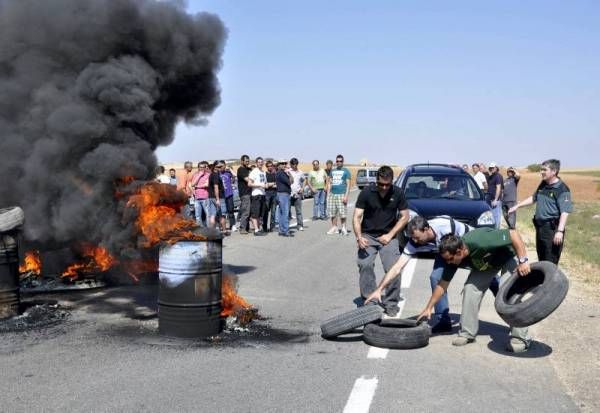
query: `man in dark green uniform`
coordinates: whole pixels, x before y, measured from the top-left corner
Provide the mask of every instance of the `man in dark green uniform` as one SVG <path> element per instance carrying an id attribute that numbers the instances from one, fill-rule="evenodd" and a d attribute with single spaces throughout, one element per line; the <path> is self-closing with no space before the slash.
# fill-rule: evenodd
<path id="1" fill-rule="evenodd" d="M 570 189 L 558 176 L 560 168 L 560 161 L 556 159 L 543 161 L 541 171 L 542 181 L 533 195 L 522 201 L 510 209 L 509 213 L 515 212 L 518 208 L 536 203 L 536 210 L 533 220 L 536 231 L 536 248 L 539 261 L 548 261 L 558 264 L 564 243 L 564 236 L 567 219 L 573 209 Z"/>
<path id="2" fill-rule="evenodd" d="M 439 249 L 439 253 L 446 263 L 440 282 L 435 288 L 425 308 L 417 318 L 430 318 L 435 305 L 445 293 L 458 267 L 472 269 L 465 283 L 463 293 L 462 309 L 458 337 L 453 340 L 452 345 L 461 346 L 474 342 L 478 331 L 478 315 L 481 302 L 485 293 L 495 276 L 500 272 L 504 278 L 516 269 L 521 276 L 526 276 L 530 271 L 525 246 L 517 230 L 511 230 L 484 228 L 480 228 L 467 232 L 462 238 L 450 233 L 441 238 Z M 527 328 L 512 328 L 511 329 L 511 338 L 506 346 L 509 351 L 518 352 L 526 351 L 530 345 L 530 339 L 527 335 Z"/>

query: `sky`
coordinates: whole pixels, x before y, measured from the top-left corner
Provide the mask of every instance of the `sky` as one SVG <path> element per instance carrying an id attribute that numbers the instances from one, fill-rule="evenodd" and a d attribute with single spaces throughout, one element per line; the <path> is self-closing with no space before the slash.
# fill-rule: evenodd
<path id="1" fill-rule="evenodd" d="M 331 159 L 342 153 L 349 164 L 365 159 L 374 163 L 404 165 L 421 162 L 483 163 L 523 166 L 558 157 L 566 167 L 600 166 L 600 1 L 408 1 L 336 1 L 208 0 L 186 2 L 189 13 L 205 11 L 219 15 L 229 30 L 221 73 L 222 102 L 205 126 L 178 125 L 174 143 L 156 150 L 160 163 L 236 158 L 243 155 L 283 158 L 297 157 L 302 162 Z"/>

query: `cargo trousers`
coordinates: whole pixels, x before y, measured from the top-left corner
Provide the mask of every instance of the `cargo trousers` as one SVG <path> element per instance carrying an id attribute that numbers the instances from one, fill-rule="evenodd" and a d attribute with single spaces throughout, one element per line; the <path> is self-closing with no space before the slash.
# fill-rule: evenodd
<path id="1" fill-rule="evenodd" d="M 361 297 L 365 298 L 373 292 L 377 287 L 375 271 L 375 260 L 378 253 L 385 273 L 396 263 L 400 256 L 398 240 L 395 236 L 388 244 L 384 245 L 375 237 L 367 234 L 362 234 L 362 237 L 368 240 L 368 247 L 365 249 L 358 249 L 357 263 L 359 270 L 359 285 Z M 398 312 L 398 304 L 400 299 L 401 277 L 399 276 L 387 286 L 385 296 L 382 297 L 383 305 L 390 315 Z"/>
<path id="2" fill-rule="evenodd" d="M 489 271 L 482 271 L 472 270 L 469 275 L 464 285 L 463 293 L 462 310 L 461 314 L 459 336 L 470 338 L 475 338 L 478 332 L 479 320 L 478 316 L 482 300 L 494 277 L 498 274 L 498 269 Z M 517 267 L 516 259 L 512 258 L 504 264 L 500 270 L 501 277 L 500 286 L 505 282 L 510 274 L 515 271 Z M 528 328 L 517 328 L 511 326 L 510 336 L 525 340 L 529 340 L 528 333 Z"/>

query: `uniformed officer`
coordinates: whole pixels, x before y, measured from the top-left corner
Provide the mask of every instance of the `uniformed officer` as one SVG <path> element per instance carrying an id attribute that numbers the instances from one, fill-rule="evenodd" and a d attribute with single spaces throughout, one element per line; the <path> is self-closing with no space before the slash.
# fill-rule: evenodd
<path id="1" fill-rule="evenodd" d="M 543 162 L 541 170 L 542 181 L 533 195 L 515 205 L 508 212 L 514 212 L 520 207 L 536 203 L 536 209 L 533 221 L 536 231 L 536 248 L 539 261 L 548 261 L 558 264 L 564 243 L 564 234 L 568 216 L 573 210 L 570 188 L 558 177 L 560 166 L 560 161 L 556 159 L 550 159 Z"/>

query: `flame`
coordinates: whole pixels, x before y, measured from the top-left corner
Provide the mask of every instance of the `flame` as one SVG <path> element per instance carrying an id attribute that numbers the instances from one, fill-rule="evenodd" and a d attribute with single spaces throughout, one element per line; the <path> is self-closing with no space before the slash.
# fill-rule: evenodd
<path id="1" fill-rule="evenodd" d="M 95 246 L 91 244 L 84 243 L 80 246 L 81 250 L 81 255 L 86 258 L 83 262 L 73 264 L 66 269 L 62 274 L 62 277 L 66 277 L 72 279 L 76 279 L 80 273 L 85 273 L 102 272 L 106 271 L 119 262 L 104 248 L 99 246 Z"/>
<path id="2" fill-rule="evenodd" d="M 133 207 L 138 209 L 138 217 L 136 221 L 137 228 L 144 235 L 145 240 L 141 241 L 141 247 L 150 247 L 161 241 L 176 242 L 183 239 L 194 240 L 204 240 L 205 238 L 190 231 L 197 226 L 193 220 L 186 219 L 178 212 L 186 198 L 170 185 L 154 183 L 146 183 L 139 188 L 137 193 L 129 197 L 126 207 Z"/>
<path id="3" fill-rule="evenodd" d="M 228 275 L 224 275 L 222 281 L 222 310 L 220 314 L 221 316 L 226 317 L 236 314 L 240 310 L 248 309 L 252 307 L 246 300 L 237 294 L 235 282 L 235 277 Z"/>
<path id="4" fill-rule="evenodd" d="M 19 266 L 19 273 L 29 273 L 37 275 L 41 275 L 41 261 L 38 250 L 27 251 L 24 258 L 24 263 Z"/>

